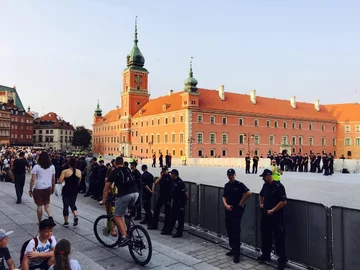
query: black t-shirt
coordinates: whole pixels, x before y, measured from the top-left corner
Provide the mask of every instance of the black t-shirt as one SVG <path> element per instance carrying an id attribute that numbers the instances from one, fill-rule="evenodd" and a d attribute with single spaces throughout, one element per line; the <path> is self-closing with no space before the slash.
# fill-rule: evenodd
<path id="1" fill-rule="evenodd" d="M 160 196 L 169 197 L 171 196 L 171 193 L 173 182 L 171 178 L 170 174 L 166 174 L 164 175 L 163 175 L 161 180 L 160 183 Z"/>
<path id="2" fill-rule="evenodd" d="M 14 174 L 25 174 L 26 172 L 26 167 L 29 166 L 27 160 L 25 159 L 15 159 L 14 164 L 13 162 Z"/>
<path id="3" fill-rule="evenodd" d="M 229 182 L 225 184 L 223 196 L 226 200 L 226 204 L 233 206 L 234 208 L 238 208 L 241 200 L 244 194 L 250 190 L 242 183 L 236 180 L 233 182 Z"/>
<path id="4" fill-rule="evenodd" d="M 114 183 L 118 189 L 118 193 L 117 196 L 119 197 L 127 195 L 133 193 L 139 192 L 138 188 L 135 181 L 129 168 L 121 167 L 117 167 L 119 168 L 116 168 L 112 171 L 111 172 L 108 178 L 107 182 Z"/>
<path id="5" fill-rule="evenodd" d="M 8 249 L 9 248 L 0 248 L 0 268 L 1 270 L 3 266 L 5 270 L 6 269 L 5 266 L 6 264 L 5 263 L 10 259 L 11 259 L 10 253 Z"/>
<path id="6" fill-rule="evenodd" d="M 146 188 L 147 185 L 151 191 L 152 187 L 152 186 L 154 182 L 154 176 L 150 173 L 146 171 L 142 175 L 142 181 L 144 192 L 144 194 L 148 194 L 148 193 L 150 194 L 148 190 Z"/>
<path id="7" fill-rule="evenodd" d="M 274 208 L 280 201 L 286 201 L 287 199 L 285 189 L 283 185 L 280 182 L 274 181 L 270 184 L 264 184 L 260 193 L 260 194 L 264 199 L 263 203 L 265 211 L 266 210 L 270 210 Z"/>

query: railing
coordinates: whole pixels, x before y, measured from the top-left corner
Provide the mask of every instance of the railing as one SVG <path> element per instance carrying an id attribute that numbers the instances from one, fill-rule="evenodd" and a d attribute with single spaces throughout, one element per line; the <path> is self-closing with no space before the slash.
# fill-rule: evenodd
<path id="1" fill-rule="evenodd" d="M 284 221 L 286 232 L 286 253 L 289 259 L 294 262 L 310 268 L 322 269 L 327 270 L 333 269 L 338 270 L 351 270 L 360 269 L 360 258 L 359 254 L 360 248 L 360 211 L 356 210 L 339 207 L 334 207 L 328 208 L 324 205 L 310 202 L 288 199 L 288 203 L 284 211 Z M 185 211 L 185 221 L 200 230 L 214 235 L 223 236 L 227 235 L 225 227 L 225 210 L 222 203 L 223 188 L 189 182 L 185 182 L 189 198 Z M 242 221 L 241 241 L 245 244 L 258 250 L 261 246 L 261 233 L 260 229 L 261 217 L 261 212 L 258 206 L 258 194 L 253 194 L 247 202 Z M 155 203 L 159 190 L 157 192 L 153 199 Z"/>

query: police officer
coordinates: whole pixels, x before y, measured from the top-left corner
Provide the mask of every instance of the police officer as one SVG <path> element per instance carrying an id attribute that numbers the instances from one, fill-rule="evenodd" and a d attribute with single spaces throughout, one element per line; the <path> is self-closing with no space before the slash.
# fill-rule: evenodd
<path id="1" fill-rule="evenodd" d="M 242 183 L 236 180 L 235 169 L 228 169 L 227 171 L 228 183 L 225 184 L 223 196 L 222 200 L 225 208 L 225 220 L 226 228 L 229 240 L 229 244 L 232 250 L 226 253 L 227 256 L 233 256 L 234 263 L 239 263 L 240 253 L 240 242 L 241 222 L 242 216 L 244 212 L 245 204 L 246 200 L 251 196 L 251 193 L 247 187 Z"/>
<path id="2" fill-rule="evenodd" d="M 251 164 L 250 154 L 248 153 L 245 158 L 246 168 L 245 174 L 246 172 L 246 174 L 250 174 L 250 162 Z"/>
<path id="3" fill-rule="evenodd" d="M 130 165 L 131 171 L 138 188 L 139 192 L 139 196 L 134 206 L 135 206 L 133 214 L 136 215 L 134 219 L 135 220 L 141 220 L 141 201 L 142 189 L 142 185 L 141 181 L 142 177 L 140 171 L 135 167 L 137 167 L 137 163 L 138 162 L 134 161 L 130 163 Z"/>
<path id="4" fill-rule="evenodd" d="M 252 174 L 257 174 L 258 168 L 259 157 L 256 155 L 254 155 L 253 160 L 252 170 Z"/>
<path id="5" fill-rule="evenodd" d="M 165 216 L 164 225 L 162 232 L 168 227 L 171 219 L 170 213 L 171 205 L 171 195 L 172 185 L 173 183 L 167 167 L 163 167 L 159 178 L 155 181 L 155 185 L 159 184 L 160 186 L 160 194 L 155 206 L 154 213 L 153 222 L 148 227 L 149 230 L 154 229 L 154 230 L 158 229 L 158 223 L 160 212 L 161 207 L 164 205 L 164 212 Z"/>
<path id="6" fill-rule="evenodd" d="M 145 216 L 144 220 L 139 223 L 143 224 L 152 224 L 151 199 L 152 197 L 155 192 L 154 188 L 155 188 L 154 176 L 150 173 L 148 172 L 148 168 L 146 164 L 142 165 L 141 169 L 143 173 L 142 175 L 143 193 L 142 192 L 143 207 L 145 211 Z"/>
<path id="7" fill-rule="evenodd" d="M 262 255 L 257 259 L 262 262 L 270 260 L 270 255 L 272 247 L 272 235 L 274 234 L 276 248 L 276 252 L 279 257 L 278 262 L 278 269 L 284 269 L 287 260 L 285 253 L 285 230 L 283 220 L 283 209 L 287 202 L 286 192 L 284 186 L 279 182 L 273 181 L 271 170 L 265 169 L 261 175 L 260 175 L 265 182 L 260 193 L 259 200 L 259 206 L 262 210 L 261 228 L 262 238 L 262 245 L 261 247 Z"/>
<path id="8" fill-rule="evenodd" d="M 176 222 L 178 222 L 177 231 L 173 236 L 173 238 L 183 237 L 182 236 L 184 230 L 185 208 L 186 201 L 188 200 L 188 194 L 186 191 L 185 184 L 179 176 L 178 170 L 174 169 L 170 172 L 173 183 L 171 194 L 172 199 L 171 214 L 171 220 L 168 226 L 164 228 L 164 232 L 160 233 L 165 235 L 169 234 L 171 235 Z"/>

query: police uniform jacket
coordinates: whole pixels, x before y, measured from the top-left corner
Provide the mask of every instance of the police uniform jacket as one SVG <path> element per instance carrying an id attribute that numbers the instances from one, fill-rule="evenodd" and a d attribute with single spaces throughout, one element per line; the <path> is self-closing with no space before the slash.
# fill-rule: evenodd
<path id="1" fill-rule="evenodd" d="M 287 199 L 285 189 L 283 185 L 279 182 L 274 181 L 270 184 L 264 184 L 260 193 L 260 195 L 264 198 L 263 203 L 264 209 L 266 210 L 270 210 L 274 208 L 279 202 L 288 200 Z M 274 214 L 281 213 L 282 213 L 282 208 L 281 210 L 274 213 Z"/>

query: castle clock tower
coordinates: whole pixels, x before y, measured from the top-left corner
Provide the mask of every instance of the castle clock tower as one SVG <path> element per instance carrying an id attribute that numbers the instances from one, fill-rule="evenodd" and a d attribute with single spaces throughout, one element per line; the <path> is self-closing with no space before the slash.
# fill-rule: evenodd
<path id="1" fill-rule="evenodd" d="M 148 71 L 144 68 L 145 60 L 138 46 L 137 19 L 135 20 L 135 35 L 133 48 L 127 56 L 127 68 L 123 72 L 123 85 L 121 97 L 121 141 L 120 145 L 121 153 L 127 156 L 131 156 L 131 117 L 142 107 L 149 101 L 148 84 Z"/>

